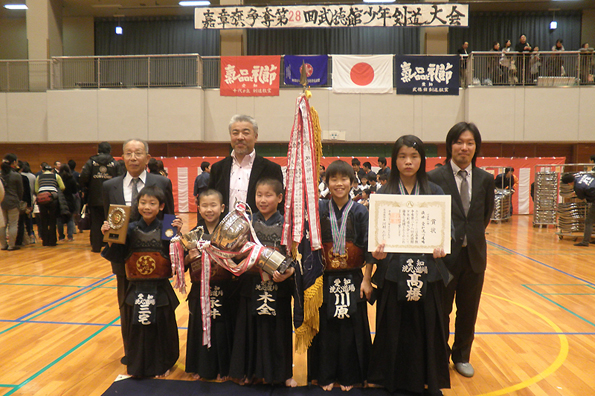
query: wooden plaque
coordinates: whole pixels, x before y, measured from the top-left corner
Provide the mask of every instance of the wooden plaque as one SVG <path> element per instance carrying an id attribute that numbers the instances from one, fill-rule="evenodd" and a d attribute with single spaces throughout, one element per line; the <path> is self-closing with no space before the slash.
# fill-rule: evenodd
<path id="1" fill-rule="evenodd" d="M 121 244 L 125 244 L 128 226 L 130 219 L 130 215 L 131 207 L 124 205 L 120 205 L 110 204 L 107 220 L 111 229 L 104 234 L 103 241 Z"/>

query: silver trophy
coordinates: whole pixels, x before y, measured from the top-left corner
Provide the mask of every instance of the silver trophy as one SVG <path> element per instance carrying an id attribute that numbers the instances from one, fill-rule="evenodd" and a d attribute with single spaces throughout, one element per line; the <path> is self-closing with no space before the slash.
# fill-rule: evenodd
<path id="1" fill-rule="evenodd" d="M 240 251 L 243 246 L 250 240 L 250 236 L 252 232 L 252 225 L 246 218 L 245 213 L 247 210 L 251 212 L 250 208 L 246 203 L 238 202 L 233 211 L 230 211 L 214 230 L 211 236 L 211 244 L 219 249 L 227 251 Z M 284 273 L 291 263 L 291 258 L 285 256 L 274 249 L 269 247 L 264 247 L 263 251 L 255 265 L 271 276 L 276 270 L 280 273 Z M 256 243 L 260 244 L 257 240 Z"/>

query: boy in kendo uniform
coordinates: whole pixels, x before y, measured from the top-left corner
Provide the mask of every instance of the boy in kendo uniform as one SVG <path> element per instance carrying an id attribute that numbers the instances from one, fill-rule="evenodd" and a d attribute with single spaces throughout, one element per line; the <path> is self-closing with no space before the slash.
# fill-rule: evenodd
<path id="1" fill-rule="evenodd" d="M 366 261 L 368 238 L 368 210 L 362 205 L 352 200 L 349 195 L 350 187 L 355 179 L 355 175 L 351 165 L 339 160 L 330 164 L 325 175 L 332 199 L 319 201 L 319 209 L 323 248 L 323 258 L 325 266 L 323 280 L 323 303 L 319 311 L 320 327 L 308 351 L 308 381 L 314 381 L 325 390 L 330 391 L 337 382 L 343 391 L 348 391 L 355 385 L 364 385 L 366 381 L 371 347 L 371 340 L 366 301 L 360 291 L 363 278 L 362 269 Z"/>
<path id="2" fill-rule="evenodd" d="M 234 329 L 235 313 L 234 302 L 231 297 L 237 282 L 229 271 L 212 261 L 209 284 L 211 325 L 211 348 L 203 344 L 203 325 L 201 303 L 201 271 L 202 267 L 201 254 L 197 249 L 191 249 L 185 259 L 186 267 L 190 272 L 192 287 L 188 297 L 189 315 L 186 357 L 186 372 L 192 373 L 194 378 L 221 381 L 225 380 L 229 373 Z M 222 195 L 218 190 L 210 189 L 201 193 L 198 198 L 200 216 L 194 231 L 202 226 L 204 232 L 201 238 L 208 241 L 220 221 L 221 216 L 225 209 Z"/>
<path id="3" fill-rule="evenodd" d="M 291 299 L 294 285 L 292 276 L 295 270 L 291 266 L 282 274 L 275 270 L 272 280 L 264 280 L 259 269 L 255 266 L 240 276 L 240 300 L 237 317 L 230 375 L 235 378 L 242 379 L 244 383 L 262 382 L 276 384 L 284 384 L 291 387 L 298 386 L 292 376 L 293 366 Z M 253 215 L 252 222 L 257 237 L 264 246 L 272 247 L 285 255 L 285 248 L 280 244 L 284 218 L 276 208 L 283 198 L 283 186 L 277 179 L 260 179 L 256 185 L 256 204 L 258 212 Z"/>
<path id="4" fill-rule="evenodd" d="M 109 244 L 102 253 L 103 257 L 111 261 L 117 260 L 124 255 L 126 274 L 129 284 L 125 300 L 125 311 L 131 323 L 128 335 L 127 366 L 128 374 L 134 377 L 163 377 L 167 376 L 179 357 L 179 340 L 175 312 L 179 302 L 169 281 L 172 274 L 171 263 L 169 257 L 169 241 L 162 239 L 162 221 L 156 218 L 165 205 L 165 195 L 158 186 L 148 186 L 139 191 L 137 206 L 141 219 L 128 225 L 126 245 Z M 182 220 L 177 217 L 171 224 L 181 230 Z M 104 234 L 110 230 L 110 226 L 106 220 L 101 229 Z"/>

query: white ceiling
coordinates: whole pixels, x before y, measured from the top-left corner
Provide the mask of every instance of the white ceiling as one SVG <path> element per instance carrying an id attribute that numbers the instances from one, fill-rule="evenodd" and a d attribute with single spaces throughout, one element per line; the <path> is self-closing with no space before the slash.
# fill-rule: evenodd
<path id="1" fill-rule="evenodd" d="M 182 15 L 193 15 L 193 7 L 182 7 L 178 5 L 178 0 L 63 0 L 63 17 L 107 17 L 116 15 L 133 16 L 159 16 Z M 568 10 L 579 10 L 587 8 L 595 8 L 595 0 L 563 0 L 553 1 L 533 0 L 513 1 L 491 0 L 464 0 L 458 1 L 454 0 L 450 2 L 469 3 L 472 11 L 519 11 L 523 10 L 544 11 L 555 9 Z M 281 4 L 286 5 L 311 3 L 318 4 L 328 3 L 345 4 L 361 3 L 361 1 L 319 0 L 305 0 L 295 1 L 279 0 L 275 1 L 265 0 L 245 0 L 243 4 L 250 5 Z M 0 7 L 0 18 L 24 18 L 26 11 L 10 11 Z M 0 0 L 1 5 L 9 3 L 21 3 L 25 0 Z M 412 1 L 398 1 L 402 3 L 412 3 L 423 2 L 414 0 Z M 218 5 L 220 0 L 211 0 L 212 5 Z"/>

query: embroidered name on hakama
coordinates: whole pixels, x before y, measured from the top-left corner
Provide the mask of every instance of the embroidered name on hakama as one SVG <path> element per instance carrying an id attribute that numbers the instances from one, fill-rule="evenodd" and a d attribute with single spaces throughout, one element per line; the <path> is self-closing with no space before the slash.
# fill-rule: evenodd
<path id="1" fill-rule="evenodd" d="M 155 308 L 156 302 L 155 297 L 151 294 L 147 294 L 146 299 L 143 293 L 139 293 L 136 298 L 134 308 L 136 323 L 144 325 L 152 325 L 155 321 Z"/>

